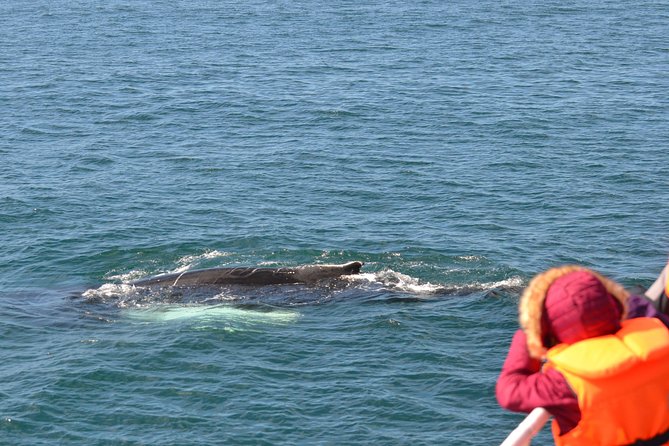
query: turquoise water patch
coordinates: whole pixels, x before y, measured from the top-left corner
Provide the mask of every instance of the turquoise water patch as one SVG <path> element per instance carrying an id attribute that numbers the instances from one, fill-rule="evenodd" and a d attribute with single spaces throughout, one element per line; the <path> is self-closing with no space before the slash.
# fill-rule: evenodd
<path id="1" fill-rule="evenodd" d="M 236 326 L 267 325 L 274 325 L 291 324 L 297 322 L 300 316 L 299 312 L 287 310 L 261 310 L 240 308 L 228 305 L 158 305 L 146 308 L 135 308 L 122 310 L 122 315 L 134 321 L 161 323 L 166 323 L 180 321 L 189 321 L 212 324 L 218 323 Z"/>

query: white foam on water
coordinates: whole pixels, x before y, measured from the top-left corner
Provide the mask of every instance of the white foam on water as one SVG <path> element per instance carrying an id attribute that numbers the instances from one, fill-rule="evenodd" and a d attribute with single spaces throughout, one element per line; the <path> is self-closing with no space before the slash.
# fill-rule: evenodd
<path id="1" fill-rule="evenodd" d="M 342 276 L 342 278 L 353 282 L 375 284 L 379 284 L 386 288 L 414 294 L 431 294 L 440 290 L 443 286 L 426 282 L 422 282 L 418 279 L 411 276 L 388 269 L 374 273 L 362 273 L 354 275 Z"/>
<path id="2" fill-rule="evenodd" d="M 461 256 L 457 257 L 458 259 L 466 261 L 473 261 L 471 262 L 479 261 L 484 259 L 484 257 L 473 255 L 467 255 L 465 256 Z"/>
<path id="3" fill-rule="evenodd" d="M 525 285 L 524 280 L 520 277 L 512 277 L 501 281 L 484 283 L 480 284 L 481 287 L 485 289 L 489 289 L 503 287 L 521 287 Z"/>
<path id="4" fill-rule="evenodd" d="M 135 288 L 133 285 L 125 284 L 106 283 L 95 289 L 89 289 L 83 292 L 82 296 L 87 299 L 103 299 L 116 298 L 129 295 Z"/>
<path id="5" fill-rule="evenodd" d="M 423 282 L 419 279 L 390 269 L 385 270 L 373 273 L 363 273 L 355 275 L 341 276 L 345 279 L 362 285 L 366 284 L 372 286 L 374 285 L 397 291 L 420 295 L 439 294 L 444 292 L 444 290 L 455 291 L 465 291 L 469 292 L 491 290 L 491 289 L 511 287 L 521 287 L 525 284 L 521 277 L 513 277 L 499 281 L 493 282 L 478 282 L 462 284 L 451 284 L 447 285 L 428 282 Z"/>
<path id="6" fill-rule="evenodd" d="M 116 274 L 107 274 L 104 280 L 115 281 L 126 283 L 151 276 L 184 272 L 196 268 L 201 261 L 230 256 L 231 254 L 226 252 L 222 252 L 217 250 L 211 250 L 198 255 L 187 255 L 177 260 L 177 267 L 172 270 L 157 273 L 153 272 L 149 272 L 140 269 Z"/>
<path id="7" fill-rule="evenodd" d="M 203 260 L 209 260 L 222 257 L 226 257 L 230 255 L 230 253 L 218 251 L 219 250 L 211 250 L 198 255 L 190 255 L 180 258 L 177 262 L 180 266 L 173 270 L 167 273 L 178 273 L 186 271 L 193 269 L 193 266 Z"/>

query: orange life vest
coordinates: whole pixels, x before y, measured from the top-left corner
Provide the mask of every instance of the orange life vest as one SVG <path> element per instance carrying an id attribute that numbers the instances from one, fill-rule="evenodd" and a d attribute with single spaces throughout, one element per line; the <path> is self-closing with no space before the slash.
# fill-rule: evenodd
<path id="1" fill-rule="evenodd" d="M 561 344 L 550 349 L 547 354 L 548 366 L 562 373 L 577 396 L 582 418 L 577 426 L 561 436 L 557 423 L 553 420 L 553 433 L 556 445 L 561 446 L 629 445 L 638 440 L 655 438 L 669 430 L 669 331 L 660 320 L 653 318 L 636 318 L 622 322 L 622 328 L 615 334 L 591 338 L 570 345 Z"/>

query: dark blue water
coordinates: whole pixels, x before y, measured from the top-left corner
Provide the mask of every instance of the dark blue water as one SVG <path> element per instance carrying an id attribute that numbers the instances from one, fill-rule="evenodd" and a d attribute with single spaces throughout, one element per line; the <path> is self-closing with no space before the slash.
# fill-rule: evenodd
<path id="1" fill-rule="evenodd" d="M 0 443 L 10 445 L 356 444 L 411 445 L 499 443 L 523 416 L 502 412 L 494 400 L 494 383 L 516 322 L 517 296 L 531 275 L 556 264 L 579 262 L 638 290 L 648 286 L 665 263 L 668 249 L 669 182 L 667 176 L 669 129 L 669 5 L 663 1 L 447 2 L 259 1 L 54 1 L 0 2 L 0 349 Z M 148 275 L 217 266 L 291 266 L 310 263 L 338 263 L 364 260 L 363 274 L 354 280 L 249 289 L 139 293 L 124 283 Z"/>

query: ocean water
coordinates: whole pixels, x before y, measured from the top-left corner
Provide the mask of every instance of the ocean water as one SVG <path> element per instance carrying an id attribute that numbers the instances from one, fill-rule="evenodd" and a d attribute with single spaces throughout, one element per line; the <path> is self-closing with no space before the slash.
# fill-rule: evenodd
<path id="1" fill-rule="evenodd" d="M 638 291 L 650 285 L 666 261 L 668 249 L 669 181 L 667 175 L 669 131 L 669 5 L 662 1 L 443 1 L 253 0 L 242 2 L 117 0 L 0 2 L 0 362 L 0 445 L 479 445 L 498 444 L 523 417 L 498 408 L 493 387 L 516 323 L 516 306 L 521 289 L 536 272 L 565 262 L 589 266 Z M 287 266 L 349 262 L 365 261 L 361 276 L 309 285 L 142 292 L 126 284 L 139 277 L 217 266 Z M 535 443 L 551 443 L 546 429 Z"/>

